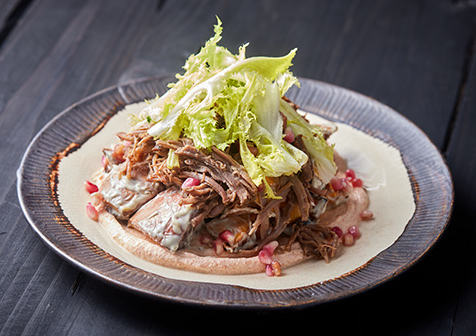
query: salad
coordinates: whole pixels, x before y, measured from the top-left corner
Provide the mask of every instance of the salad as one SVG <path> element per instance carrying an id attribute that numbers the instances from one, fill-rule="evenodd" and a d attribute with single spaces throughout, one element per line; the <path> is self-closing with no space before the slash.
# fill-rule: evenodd
<path id="1" fill-rule="evenodd" d="M 189 57 L 175 83 L 170 84 L 167 93 L 148 101 L 138 114 L 132 115 L 130 131 L 117 133 L 118 142 L 103 150 L 102 168 L 86 184 L 86 188 L 92 195 L 86 209 L 89 216 L 109 229 L 111 224 L 120 225 L 126 238 L 120 240 L 122 245 L 133 253 L 161 265 L 201 272 L 237 274 L 265 271 L 267 275 L 281 275 L 282 269 L 312 257 L 332 260 L 339 246 L 352 245 L 360 234 L 358 227 L 361 220 L 371 219 L 372 215 L 367 209 L 369 201 L 362 182 L 326 140 L 337 129 L 331 125 L 311 125 L 294 102 L 285 97 L 289 88 L 300 83 L 290 70 L 296 49 L 281 57 L 245 57 L 247 43 L 235 55 L 217 43 L 221 40 L 222 26 L 219 18 L 212 38 L 208 40 L 198 53 Z"/>

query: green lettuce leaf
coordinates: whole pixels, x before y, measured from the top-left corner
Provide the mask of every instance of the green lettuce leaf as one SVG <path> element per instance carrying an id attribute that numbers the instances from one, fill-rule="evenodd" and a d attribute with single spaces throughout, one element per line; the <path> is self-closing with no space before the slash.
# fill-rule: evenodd
<path id="1" fill-rule="evenodd" d="M 280 111 L 288 117 L 288 123 L 296 135 L 302 134 L 308 150 L 311 154 L 323 182 L 327 183 L 335 173 L 335 167 L 332 157 L 333 149 L 323 139 L 319 128 L 310 125 L 287 103 L 281 98 L 292 85 L 299 85 L 297 78 L 288 70 L 296 53 L 296 48 L 283 57 L 245 57 L 246 45 L 240 47 L 238 55 L 233 54 L 225 48 L 217 45 L 221 39 L 222 27 L 219 18 L 214 30 L 215 35 L 207 41 L 198 53 L 189 57 L 184 66 L 185 74 L 176 76 L 179 81 L 169 85 L 170 89 L 164 95 L 153 100 L 139 115 L 135 121 L 136 125 L 149 125 L 149 135 L 165 140 L 175 140 L 181 137 L 191 138 L 197 148 L 208 148 L 215 146 L 224 151 L 229 145 L 238 141 L 240 153 L 243 165 L 256 185 L 264 183 L 269 197 L 275 197 L 266 180 L 267 177 L 296 174 L 309 159 L 305 153 L 283 140 L 283 121 Z M 258 154 L 252 154 L 248 145 L 256 146 Z M 176 164 L 172 153 L 169 158 L 169 165 Z"/>
<path id="2" fill-rule="evenodd" d="M 318 177 L 324 184 L 328 183 L 336 173 L 336 167 L 333 159 L 334 153 L 333 146 L 330 146 L 324 139 L 321 130 L 319 126 L 310 124 L 292 107 L 283 99 L 280 100 L 280 110 L 287 118 L 287 125 L 293 130 L 294 134 L 301 134 L 307 150 L 312 157 Z"/>

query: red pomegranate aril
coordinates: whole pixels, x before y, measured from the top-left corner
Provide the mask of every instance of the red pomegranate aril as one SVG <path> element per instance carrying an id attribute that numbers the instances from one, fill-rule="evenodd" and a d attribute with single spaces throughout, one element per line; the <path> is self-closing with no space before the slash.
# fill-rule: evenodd
<path id="1" fill-rule="evenodd" d="M 199 179 L 188 177 L 190 178 L 185 179 L 185 180 L 182 184 L 182 189 L 187 188 L 188 188 L 200 185 L 200 181 Z"/>
<path id="2" fill-rule="evenodd" d="M 89 181 L 85 181 L 85 187 L 88 193 L 89 192 L 91 194 L 96 192 L 100 189 L 96 185 Z"/>
<path id="3" fill-rule="evenodd" d="M 347 169 L 346 172 L 346 177 L 351 179 L 352 180 L 356 178 L 355 171 L 352 169 Z"/>
<path id="4" fill-rule="evenodd" d="M 219 234 L 219 238 L 224 242 L 229 244 L 233 244 L 235 239 L 235 237 L 231 231 L 230 230 L 226 230 L 224 231 L 223 231 Z"/>
<path id="5" fill-rule="evenodd" d="M 293 130 L 288 126 L 287 126 L 284 131 L 284 140 L 289 143 L 293 143 L 295 140 L 295 136 Z"/>
<path id="6" fill-rule="evenodd" d="M 265 245 L 264 245 L 262 249 L 268 252 L 271 256 L 273 255 L 276 248 L 278 247 L 279 243 L 276 241 L 271 241 L 271 242 Z"/>
<path id="7" fill-rule="evenodd" d="M 339 191 L 343 189 L 343 183 L 342 179 L 335 177 L 333 177 L 330 182 L 332 187 L 335 191 Z"/>
<path id="8" fill-rule="evenodd" d="M 272 264 L 267 264 L 266 267 L 265 272 L 267 276 L 272 277 L 275 275 L 273 271 L 273 269 L 271 265 Z"/>
<path id="9" fill-rule="evenodd" d="M 343 234 L 343 230 L 339 227 L 337 226 L 335 226 L 331 228 L 332 231 L 337 234 L 338 238 L 341 238 Z"/>
<path id="10" fill-rule="evenodd" d="M 218 256 L 222 254 L 224 252 L 223 241 L 219 238 L 213 242 L 213 244 L 214 250 L 216 255 Z"/>
<path id="11" fill-rule="evenodd" d="M 360 238 L 361 234 L 359 228 L 356 226 L 351 226 L 350 228 L 349 226 L 348 233 L 350 234 L 355 238 L 353 239 L 357 239 Z"/>
<path id="12" fill-rule="evenodd" d="M 281 264 L 277 261 L 272 261 L 271 265 L 270 265 L 272 269 L 275 276 L 280 276 L 282 273 L 281 268 Z"/>
<path id="13" fill-rule="evenodd" d="M 362 220 L 369 220 L 373 218 L 373 212 L 369 210 L 365 210 L 361 212 L 360 216 Z"/>
<path id="14" fill-rule="evenodd" d="M 354 243 L 354 236 L 353 238 L 352 234 L 347 233 L 343 235 L 342 240 L 344 245 L 347 246 L 352 246 Z"/>
<path id="15" fill-rule="evenodd" d="M 362 187 L 363 185 L 363 181 L 361 179 L 357 178 L 355 180 L 354 178 L 351 182 L 353 187 Z"/>
<path id="16" fill-rule="evenodd" d="M 88 203 L 86 207 L 86 212 L 89 218 L 95 221 L 99 220 L 98 219 L 98 213 L 95 207 L 89 203 Z"/>
<path id="17" fill-rule="evenodd" d="M 261 250 L 259 253 L 258 258 L 260 262 L 267 265 L 272 263 L 271 262 L 273 261 L 270 254 L 267 250 Z"/>

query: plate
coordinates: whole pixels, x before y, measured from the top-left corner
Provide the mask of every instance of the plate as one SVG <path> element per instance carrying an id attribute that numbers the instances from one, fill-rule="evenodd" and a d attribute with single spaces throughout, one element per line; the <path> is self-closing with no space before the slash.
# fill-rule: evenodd
<path id="1" fill-rule="evenodd" d="M 58 196 L 58 167 L 61 159 L 80 148 L 88 139 L 102 129 L 110 119 L 127 105 L 155 97 L 156 93 L 161 94 L 167 90 L 167 84 L 173 81 L 173 77 L 155 77 L 130 82 L 101 91 L 69 107 L 46 125 L 31 142 L 24 156 L 18 172 L 18 195 L 25 216 L 33 229 L 45 243 L 59 255 L 83 271 L 112 285 L 137 293 L 161 299 L 206 306 L 257 308 L 299 307 L 323 303 L 357 294 L 390 280 L 416 263 L 436 242 L 448 224 L 453 205 L 453 185 L 447 165 L 438 150 L 418 127 L 387 106 L 367 97 L 349 90 L 314 80 L 300 78 L 301 89 L 293 88 L 286 95 L 304 110 L 330 120 L 347 124 L 398 149 L 408 173 L 416 208 L 402 235 L 389 247 L 355 270 L 333 279 L 305 286 L 290 289 L 268 290 L 252 289 L 243 286 L 171 279 L 144 270 L 127 263 L 108 253 L 92 242 L 73 226 L 63 211 Z"/>

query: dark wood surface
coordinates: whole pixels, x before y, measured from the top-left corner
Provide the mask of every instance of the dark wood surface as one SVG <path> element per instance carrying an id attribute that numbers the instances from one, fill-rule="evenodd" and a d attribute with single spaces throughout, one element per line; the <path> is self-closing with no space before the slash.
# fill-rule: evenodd
<path id="1" fill-rule="evenodd" d="M 342 333 L 402 335 L 471 335 L 476 333 L 476 148 L 476 6 L 474 0 L 382 1 L 359 0 L 321 1 L 237 1 L 23 0 L 0 1 L 0 334 L 81 335 L 159 334 L 172 335 L 223 333 L 230 334 L 279 333 L 293 326 L 305 326 L 317 333 Z M 327 304 L 299 310 L 269 311 L 243 311 L 205 309 L 152 300 L 111 287 L 77 270 L 48 249 L 29 227 L 17 201 L 16 174 L 22 155 L 31 139 L 52 118 L 71 104 L 103 88 L 140 77 L 180 72 L 186 58 L 211 36 L 216 14 L 224 24 L 223 44 L 235 53 L 241 44 L 249 41 L 248 55 L 281 55 L 298 46 L 293 72 L 297 75 L 321 80 L 363 93 L 394 108 L 422 129 L 442 152 L 453 174 L 455 190 L 455 208 L 449 227 L 439 242 L 419 263 L 392 281 L 359 295 Z"/>

